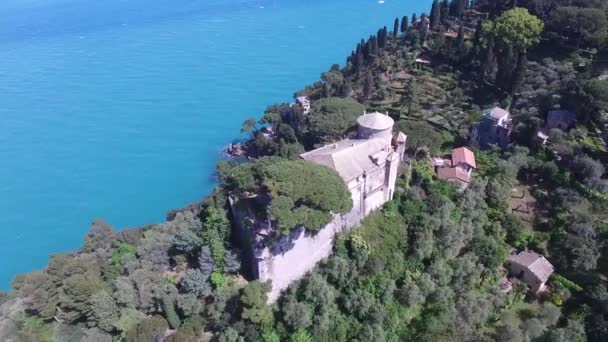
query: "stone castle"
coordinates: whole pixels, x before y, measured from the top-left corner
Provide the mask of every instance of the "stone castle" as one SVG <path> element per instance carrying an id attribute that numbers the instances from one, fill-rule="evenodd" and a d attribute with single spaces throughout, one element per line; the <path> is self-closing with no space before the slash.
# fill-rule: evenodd
<path id="1" fill-rule="evenodd" d="M 393 198 L 399 166 L 404 157 L 406 137 L 403 133 L 393 134 L 394 121 L 387 115 L 376 112 L 360 116 L 357 120 L 358 128 L 356 138 L 343 140 L 302 154 L 302 159 L 331 168 L 336 171 L 348 187 L 353 203 L 352 211 L 344 215 L 334 215 L 334 219 L 316 233 L 301 228 L 280 239 L 269 239 L 273 228 L 269 220 L 256 218 L 255 210 L 243 200 L 231 201 L 235 234 L 246 251 L 249 267 L 253 277 L 262 281 L 271 281 L 272 289 L 269 295 L 269 302 L 275 301 L 283 290 L 310 271 L 318 262 L 331 254 L 334 239 L 337 234 L 356 225 L 371 212 Z"/>

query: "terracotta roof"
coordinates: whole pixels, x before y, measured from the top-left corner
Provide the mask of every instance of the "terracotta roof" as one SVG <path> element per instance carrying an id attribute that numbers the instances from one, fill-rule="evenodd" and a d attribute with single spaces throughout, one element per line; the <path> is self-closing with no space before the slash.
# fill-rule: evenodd
<path id="1" fill-rule="evenodd" d="M 456 166 L 458 167 L 439 167 L 437 170 L 437 174 L 438 178 L 446 180 L 458 180 L 466 183 L 470 183 L 470 176 L 463 168 Z"/>
<path id="2" fill-rule="evenodd" d="M 452 164 L 451 160 L 440 158 L 431 158 L 434 166 L 443 167 L 451 167 L 452 165 Z"/>
<path id="3" fill-rule="evenodd" d="M 453 150 L 452 155 L 452 164 L 456 166 L 463 163 L 468 165 L 473 168 L 476 168 L 476 163 L 474 154 L 472 151 L 465 147 L 461 147 Z"/>
<path id="4" fill-rule="evenodd" d="M 357 118 L 357 123 L 361 126 L 372 129 L 377 130 L 385 130 L 391 128 L 394 124 L 394 120 L 386 114 L 376 112 L 374 113 L 365 114 Z"/>

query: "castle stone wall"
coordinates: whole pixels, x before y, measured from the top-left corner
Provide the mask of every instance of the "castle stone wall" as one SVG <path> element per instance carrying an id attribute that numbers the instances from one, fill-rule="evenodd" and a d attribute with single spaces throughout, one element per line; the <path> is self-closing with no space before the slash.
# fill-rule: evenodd
<path id="1" fill-rule="evenodd" d="M 317 263 L 331 254 L 334 240 L 336 235 L 343 230 L 346 220 L 341 216 L 336 216 L 332 222 L 327 225 L 314 235 L 306 233 L 304 229 L 299 230 L 294 234 L 282 240 L 275 242 L 273 246 L 265 248 L 258 259 L 259 279 L 261 281 L 272 280 L 272 289 L 269 295 L 269 302 L 274 302 L 279 296 L 281 292 L 287 288 L 290 284 L 299 279 L 314 268 Z M 270 250 L 280 250 L 280 244 L 285 244 L 294 245 L 290 249 L 278 254 L 273 254 Z"/>

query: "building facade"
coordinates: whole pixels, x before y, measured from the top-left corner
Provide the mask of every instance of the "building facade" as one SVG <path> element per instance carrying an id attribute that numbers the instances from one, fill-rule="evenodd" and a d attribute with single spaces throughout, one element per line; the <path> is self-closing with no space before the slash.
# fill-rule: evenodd
<path id="1" fill-rule="evenodd" d="M 296 104 L 300 106 L 302 109 L 304 114 L 308 114 L 310 112 L 311 108 L 311 103 L 310 99 L 306 96 L 300 96 L 296 97 Z"/>
<path id="2" fill-rule="evenodd" d="M 246 210 L 239 209 L 236 203 L 232 202 L 233 220 L 239 236 L 248 238 L 243 242 L 249 246 L 250 267 L 254 277 L 262 281 L 271 281 L 272 289 L 269 295 L 269 301 L 273 302 L 291 283 L 299 279 L 315 267 L 318 262 L 331 254 L 336 234 L 355 226 L 367 215 L 393 198 L 399 166 L 403 159 L 405 150 L 406 136 L 402 133 L 393 136 L 394 121 L 387 114 L 372 113 L 363 115 L 357 119 L 358 129 L 357 138 L 344 140 L 301 154 L 302 159 L 331 168 L 341 177 L 350 192 L 353 203 L 352 211 L 344 215 L 335 215 L 332 221 L 316 233 L 301 228 L 278 240 L 268 241 L 264 239 L 273 228 L 269 222 L 261 222 L 245 217 Z"/>
<path id="3" fill-rule="evenodd" d="M 521 253 L 511 255 L 506 264 L 508 270 L 510 275 L 518 278 L 529 286 L 532 293 L 536 295 L 544 291 L 546 282 L 554 271 L 553 265 L 543 256 L 537 253 L 526 251 L 519 252 Z"/>
<path id="4" fill-rule="evenodd" d="M 483 149 L 487 149 L 493 146 L 497 146 L 504 150 L 507 149 L 510 144 L 510 137 L 513 127 L 511 116 L 509 112 L 499 107 L 494 107 L 494 108 L 484 111 L 480 121 L 473 125 L 470 131 L 470 144 L 475 147 Z"/>
<path id="5" fill-rule="evenodd" d="M 462 189 L 465 189 L 471 181 L 472 172 L 476 167 L 476 162 L 474 153 L 466 147 L 461 147 L 453 150 L 452 152 L 451 159 L 436 158 L 432 158 L 432 163 L 434 167 L 438 178 L 454 183 Z"/>

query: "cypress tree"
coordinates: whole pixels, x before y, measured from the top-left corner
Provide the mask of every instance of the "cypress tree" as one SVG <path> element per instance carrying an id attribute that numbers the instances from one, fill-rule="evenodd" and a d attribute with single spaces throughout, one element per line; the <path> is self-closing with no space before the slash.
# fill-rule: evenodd
<path id="1" fill-rule="evenodd" d="M 433 3 L 430 15 L 430 22 L 432 30 L 437 30 L 440 25 L 441 17 L 441 10 L 439 2 L 439 0 L 434 0 Z"/>
<path id="2" fill-rule="evenodd" d="M 449 3 L 449 16 L 451 17 L 455 17 L 456 15 L 456 10 L 457 4 L 455 3 L 459 0 L 450 0 Z"/>
<path id="3" fill-rule="evenodd" d="M 180 319 L 175 309 L 175 300 L 168 295 L 163 295 L 161 299 L 161 304 L 166 318 L 170 325 L 173 329 L 177 329 L 181 324 Z"/>
<path id="4" fill-rule="evenodd" d="M 449 16 L 449 10 L 450 6 L 449 5 L 448 0 L 443 0 L 440 7 L 440 20 L 442 24 L 447 24 Z"/>
<path id="5" fill-rule="evenodd" d="M 401 23 L 401 32 L 405 34 L 406 33 L 408 29 L 409 21 L 407 16 L 403 16 Z"/>
<path id="6" fill-rule="evenodd" d="M 372 76 L 370 72 L 369 71 L 366 75 L 366 76 L 363 89 L 364 95 L 364 96 L 366 99 L 370 96 L 373 89 L 373 80 Z"/>
<path id="7" fill-rule="evenodd" d="M 393 39 L 396 39 L 398 35 L 399 29 L 399 18 L 397 17 L 394 22 L 393 37 Z"/>
<path id="8" fill-rule="evenodd" d="M 455 0 L 457 1 L 456 6 L 456 16 L 459 18 L 461 18 L 466 6 L 465 0 Z"/>
<path id="9" fill-rule="evenodd" d="M 386 26 L 384 26 L 383 29 L 383 46 L 386 46 L 388 38 L 388 30 Z"/>
<path id="10" fill-rule="evenodd" d="M 477 47 L 479 46 L 481 42 L 482 26 L 482 20 L 478 20 L 477 24 L 474 37 L 474 46 Z"/>
<path id="11" fill-rule="evenodd" d="M 417 17 L 415 13 L 412 15 L 412 19 L 411 24 L 414 25 L 415 25 L 416 21 L 417 21 Z"/>
<path id="12" fill-rule="evenodd" d="M 513 78 L 511 86 L 511 94 L 513 94 L 519 90 L 524 82 L 525 78 L 525 74 L 527 67 L 527 55 L 525 52 L 521 52 L 518 57 L 517 64 L 513 74 Z"/>
<path id="13" fill-rule="evenodd" d="M 428 36 L 428 28 L 425 26 L 424 25 L 420 31 L 420 44 L 424 46 L 425 43 Z"/>
<path id="14" fill-rule="evenodd" d="M 461 25 L 459 28 L 458 32 L 457 41 L 457 46 L 459 50 L 462 50 L 464 46 L 465 37 L 464 32 L 464 26 Z"/>
<path id="15" fill-rule="evenodd" d="M 425 22 L 427 18 L 425 13 L 424 12 L 421 16 L 421 23 L 420 34 L 420 38 L 421 46 L 422 44 L 423 46 L 426 41 L 428 34 L 428 29 L 429 29 L 428 25 L 425 24 Z"/>
<path id="16" fill-rule="evenodd" d="M 374 55 L 378 55 L 379 51 L 378 41 L 377 37 L 373 36 L 372 37 L 372 52 Z"/>
<path id="17" fill-rule="evenodd" d="M 496 64 L 494 53 L 494 39 L 489 39 L 483 63 L 481 65 L 481 70 L 483 80 L 487 80 L 495 68 Z"/>
<path id="18" fill-rule="evenodd" d="M 379 29 L 377 33 L 378 43 L 378 45 L 379 49 L 385 48 L 384 47 L 383 29 Z"/>
<path id="19" fill-rule="evenodd" d="M 501 51 L 498 66 L 498 70 L 495 83 L 502 85 L 505 89 L 509 90 L 513 79 L 513 73 L 516 62 L 516 58 L 512 44 L 509 44 L 506 49 Z"/>
<path id="20" fill-rule="evenodd" d="M 356 64 L 356 70 L 360 70 L 363 68 L 364 64 L 364 60 L 363 49 L 361 45 L 359 45 L 357 49 L 356 56 L 356 61 L 355 66 Z"/>

